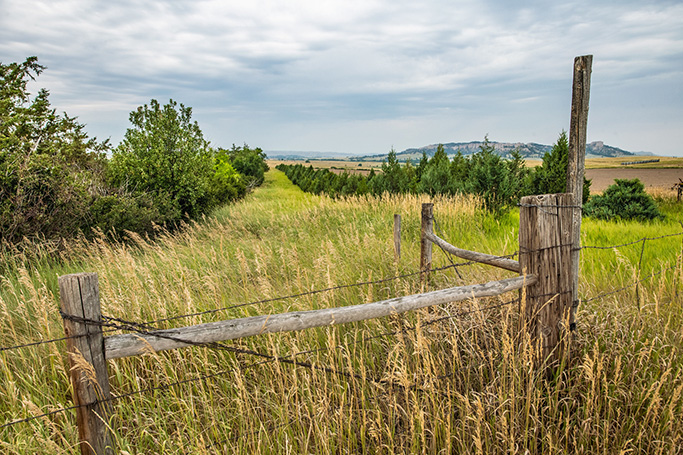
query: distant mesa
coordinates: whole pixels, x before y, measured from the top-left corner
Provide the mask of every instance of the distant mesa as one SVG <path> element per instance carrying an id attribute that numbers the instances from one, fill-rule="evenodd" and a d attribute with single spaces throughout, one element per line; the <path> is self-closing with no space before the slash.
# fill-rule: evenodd
<path id="1" fill-rule="evenodd" d="M 516 150 L 526 159 L 542 159 L 546 152 L 551 151 L 552 145 L 533 143 L 520 143 L 492 142 L 488 143 L 493 146 L 495 151 L 502 156 L 507 158 L 511 157 L 511 152 Z M 586 154 L 588 158 L 633 156 L 637 154 L 618 148 L 607 145 L 602 141 L 595 141 L 586 145 Z M 480 141 L 454 142 L 442 144 L 446 153 L 450 156 L 455 155 L 459 151 L 464 155 L 470 155 L 479 152 L 484 142 Z M 410 159 L 415 162 L 422 157 L 423 152 L 429 157 L 434 155 L 439 144 L 432 144 L 417 148 L 410 148 L 396 154 L 399 161 Z M 370 155 L 349 157 L 353 161 L 381 161 L 387 158 L 387 153 L 378 155 Z M 639 152 L 638 155 L 646 155 L 648 152 Z"/>
<path id="2" fill-rule="evenodd" d="M 268 159 L 285 160 L 295 160 L 318 159 L 345 159 L 352 155 L 348 153 L 326 152 L 314 151 L 265 151 Z"/>
<path id="3" fill-rule="evenodd" d="M 381 154 L 360 156 L 348 153 L 308 151 L 265 151 L 269 159 L 290 160 L 313 160 L 336 159 L 348 159 L 352 161 L 375 161 L 380 162 L 387 159 L 387 153 Z M 524 159 L 542 159 L 544 155 L 552 149 L 552 145 L 533 143 L 488 142 L 494 147 L 495 151 L 505 158 L 509 158 L 514 150 L 518 150 Z M 586 145 L 586 154 L 588 158 L 639 156 L 654 156 L 649 152 L 631 152 L 607 145 L 602 141 L 594 141 Z M 471 142 L 452 142 L 442 144 L 446 153 L 451 157 L 459 151 L 464 155 L 471 155 L 480 151 L 483 141 L 473 141 Z M 434 155 L 439 144 L 432 144 L 417 148 L 409 148 L 396 154 L 399 161 L 405 161 L 409 159 L 415 162 L 421 159 L 423 152 L 429 157 Z"/>

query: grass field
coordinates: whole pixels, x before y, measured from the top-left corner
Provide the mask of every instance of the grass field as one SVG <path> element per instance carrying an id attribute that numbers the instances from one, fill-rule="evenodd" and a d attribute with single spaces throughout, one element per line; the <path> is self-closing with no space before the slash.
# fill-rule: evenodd
<path id="1" fill-rule="evenodd" d="M 517 306 L 507 304 L 515 294 L 367 322 L 238 340 L 230 346 L 307 364 L 297 366 L 268 358 L 196 347 L 107 362 L 114 396 L 111 426 L 119 453 L 137 454 L 228 453 L 605 453 L 683 453 L 683 336 L 681 236 L 616 248 L 583 250 L 580 304 L 573 358 L 550 380 L 534 369 L 528 340 L 518 331 Z M 265 185 L 247 198 L 173 234 L 162 233 L 153 241 L 131 235 L 128 242 L 74 241 L 63 252 L 37 247 L 31 256 L 5 252 L 0 294 L 0 348 L 63 337 L 58 301 L 57 276 L 90 270 L 99 274 L 103 314 L 132 321 L 148 321 L 415 272 L 419 261 L 419 209 L 427 197 L 410 196 L 335 200 L 303 193 L 277 171 L 269 171 Z M 63 341 L 0 351 L 0 425 L 73 405 Z M 517 250 L 517 212 L 496 218 L 480 210 L 475 197 L 436 198 L 434 215 L 444 238 L 459 247 L 495 254 L 511 254 Z M 268 302 L 156 324 L 163 328 L 245 316 L 364 303 L 420 291 L 419 276 Z M 75 454 L 78 437 L 73 410 L 0 428 L 0 452 L 11 454 Z M 681 232 L 681 206 L 661 196 L 667 220 L 650 224 L 584 221 L 583 245 L 607 246 Z M 432 274 L 431 289 L 511 277 L 511 273 L 479 265 Z M 394 262 L 392 234 L 393 213 L 403 215 L 402 261 Z M 435 250 L 434 268 L 450 264 L 447 258 Z M 621 289 L 654 273 L 637 287 Z"/>

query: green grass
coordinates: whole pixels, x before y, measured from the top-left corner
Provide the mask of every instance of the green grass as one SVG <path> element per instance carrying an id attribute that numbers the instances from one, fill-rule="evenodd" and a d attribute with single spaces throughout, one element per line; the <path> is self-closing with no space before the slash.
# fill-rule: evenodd
<path id="1" fill-rule="evenodd" d="M 533 367 L 531 345 L 519 332 L 516 306 L 458 314 L 514 299 L 514 294 L 361 323 L 236 340 L 233 346 L 293 359 L 315 365 L 314 369 L 206 348 L 190 348 L 107 362 L 113 393 L 117 396 L 154 386 L 157 390 L 116 400 L 111 424 L 120 453 L 681 453 L 683 442 L 683 321 L 679 293 L 682 276 L 680 237 L 647 242 L 640 268 L 641 245 L 582 252 L 581 298 L 573 359 L 549 380 Z M 0 288 L 0 347 L 64 336 L 58 309 L 57 276 L 82 271 L 98 272 L 104 314 L 134 321 L 148 321 L 362 281 L 374 280 L 417 271 L 419 261 L 420 204 L 429 199 L 415 196 L 336 200 L 302 193 L 279 172 L 270 171 L 264 186 L 247 198 L 173 234 L 162 233 L 153 241 L 132 235 L 126 243 L 74 241 L 59 254 L 45 246 L 32 255 L 6 252 Z M 0 352 L 0 424 L 72 405 L 64 342 Z M 476 199 L 465 197 L 434 199 L 436 220 L 444 238 L 457 246 L 498 255 L 517 251 L 517 212 L 496 219 L 480 210 Z M 355 304 L 420 292 L 419 276 L 250 306 L 158 324 L 168 327 L 253 315 Z M 76 453 L 77 432 L 72 411 L 0 429 L 0 452 L 14 454 Z M 584 221 L 584 245 L 611 245 L 680 231 L 681 210 L 674 202 L 660 200 L 668 219 L 651 224 Z M 433 274 L 431 289 L 505 278 L 512 274 L 480 265 Z M 402 261 L 394 262 L 392 231 L 394 213 L 403 215 Z M 616 290 L 664 267 L 674 268 L 640 285 L 598 300 L 588 301 L 592 296 Z M 434 251 L 435 268 L 449 263 L 440 251 Z M 417 328 L 398 335 L 377 336 L 406 328 Z M 211 373 L 218 375 L 202 382 L 193 380 Z M 456 317 L 425 325 L 448 314 Z M 163 388 L 181 380 L 183 385 Z"/>

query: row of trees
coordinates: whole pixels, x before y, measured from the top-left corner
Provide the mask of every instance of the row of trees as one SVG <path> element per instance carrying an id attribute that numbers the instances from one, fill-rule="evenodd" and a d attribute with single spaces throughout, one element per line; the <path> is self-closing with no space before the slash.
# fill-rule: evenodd
<path id="1" fill-rule="evenodd" d="M 391 151 L 382 166 L 382 172 L 376 174 L 373 169 L 368 176 L 346 173 L 336 174 L 326 169 L 314 170 L 312 166 L 294 165 L 282 165 L 278 166 L 293 182 L 305 191 L 318 194 L 325 193 L 334 197 L 353 195 L 393 193 L 410 193 L 447 194 L 468 193 L 481 195 L 486 209 L 493 212 L 504 212 L 517 203 L 520 197 L 525 195 L 564 192 L 566 187 L 566 172 L 568 156 L 568 142 L 566 133 L 562 132 L 557 142 L 543 160 L 542 165 L 534 169 L 527 168 L 520 154 L 513 151 L 512 159 L 506 160 L 496 153 L 493 146 L 486 138 L 479 152 L 467 157 L 458 153 L 450 160 L 441 144 L 433 157 L 429 158 L 424 154 L 416 166 L 409 161 L 403 166 L 399 163 L 395 151 Z M 584 199 L 588 198 L 590 182 L 584 181 Z"/>
<path id="2" fill-rule="evenodd" d="M 212 148 L 196 122 L 192 122 L 192 109 L 172 100 L 164 106 L 154 100 L 129 114 L 131 125 L 120 145 L 112 149 L 108 141 L 99 142 L 85 133 L 85 126 L 66 114 L 59 115 L 49 104 L 49 91 L 42 89 L 32 98 L 27 85 L 46 69 L 32 56 L 22 63 L 0 64 L 0 241 L 15 243 L 25 237 L 63 238 L 73 236 L 80 232 L 89 235 L 95 227 L 107 233 L 124 230 L 151 232 L 155 224 L 173 225 L 184 219 L 196 219 L 218 205 L 243 196 L 250 188 L 261 183 L 267 167 L 264 152 L 246 145 L 225 150 Z"/>

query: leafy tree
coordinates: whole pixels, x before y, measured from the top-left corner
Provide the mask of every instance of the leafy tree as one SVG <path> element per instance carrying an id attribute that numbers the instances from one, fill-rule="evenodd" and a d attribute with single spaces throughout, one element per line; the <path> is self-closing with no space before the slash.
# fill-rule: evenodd
<path id="1" fill-rule="evenodd" d="M 127 130 L 121 144 L 114 150 L 110 166 L 110 177 L 116 185 L 127 187 L 134 191 L 152 195 L 155 204 L 164 215 L 165 221 L 176 221 L 186 215 L 193 219 L 210 209 L 215 201 L 211 198 L 210 189 L 211 180 L 215 173 L 214 156 L 197 123 L 191 121 L 192 109 L 170 99 L 168 104 L 161 106 L 157 100 L 152 99 L 149 105 L 142 106 L 131 113 L 129 119 L 133 126 Z"/>
<path id="2" fill-rule="evenodd" d="M 659 219 L 664 218 L 653 199 L 645 192 L 643 184 L 637 179 L 616 179 L 614 184 L 608 187 L 602 195 L 593 196 L 584 207 L 584 213 L 588 216 L 599 219 L 608 220 L 618 219 L 644 221 Z"/>
<path id="3" fill-rule="evenodd" d="M 222 150 L 219 152 L 227 154 L 228 160 L 237 171 L 245 177 L 245 183 L 248 188 L 253 188 L 262 184 L 264 180 L 265 173 L 269 168 L 265 161 L 266 157 L 265 153 L 259 148 L 251 149 L 246 143 L 241 147 L 236 147 L 234 144 L 230 150 Z"/>
<path id="4" fill-rule="evenodd" d="M 239 173 L 233 166 L 230 161 L 229 155 L 220 149 L 215 155 L 214 160 L 214 174 L 211 179 L 209 189 L 212 201 L 212 205 L 217 205 L 243 196 L 246 192 L 246 186 L 244 182 L 244 176 Z"/>
<path id="5" fill-rule="evenodd" d="M 55 238 L 73 235 L 91 219 L 90 204 L 102 188 L 102 175 L 106 160 L 104 153 L 108 148 L 107 141 L 101 143 L 88 137 L 84 130 L 84 126 L 65 113 L 60 115 L 49 105 L 49 92 L 42 88 L 34 98 L 28 90 L 28 84 L 44 71 L 45 67 L 39 64 L 37 57 L 29 57 L 22 63 L 0 64 L 0 240 L 15 242 L 24 237 L 41 236 L 49 238 Z"/>

